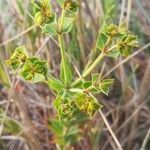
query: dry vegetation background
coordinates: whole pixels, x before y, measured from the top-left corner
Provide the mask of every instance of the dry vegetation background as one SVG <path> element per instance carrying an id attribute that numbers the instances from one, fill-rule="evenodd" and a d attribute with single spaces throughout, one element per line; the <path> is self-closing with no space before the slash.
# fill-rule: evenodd
<path id="1" fill-rule="evenodd" d="M 102 20 L 106 17 L 106 13 L 114 3 L 115 8 L 110 17 L 110 22 L 117 23 L 122 20 L 125 19 L 129 29 L 139 37 L 139 47 L 135 49 L 132 55 L 127 58 L 121 58 L 116 60 L 108 58 L 93 71 L 98 72 L 103 72 L 103 75 L 115 78 L 115 82 L 108 97 L 102 95 L 98 97 L 103 105 L 102 110 L 124 150 L 150 150 L 150 0 L 80 0 L 80 11 L 72 31 L 65 39 L 67 47 L 67 54 L 72 61 L 72 65 L 82 71 L 83 67 L 86 65 L 88 57 L 92 59 L 98 55 L 95 52 L 94 57 L 89 56 L 90 53 L 95 43 L 94 42 L 97 36 Z M 57 76 L 59 72 L 60 57 L 58 45 L 51 38 L 41 34 L 41 29 L 34 25 L 32 17 L 33 12 L 32 11 L 29 0 L 0 0 L 0 150 L 28 150 L 30 146 L 37 150 L 51 150 L 56 149 L 55 143 L 53 139 L 53 135 L 47 128 L 49 119 L 54 118 L 55 112 L 52 103 L 54 99 L 54 94 L 43 84 L 30 84 L 23 81 L 12 73 L 5 64 L 5 60 L 8 59 L 16 47 L 21 44 L 24 44 L 31 55 L 35 55 L 37 51 L 40 58 L 48 60 L 48 64 L 51 71 L 53 73 Z M 108 130 L 99 114 L 97 114 L 92 121 L 88 122 L 84 131 L 84 138 L 78 143 L 72 146 L 72 149 L 79 150 L 117 150 L 116 146 Z M 59 13 L 60 9 L 54 0 L 52 0 L 56 12 Z M 19 130 L 15 123 L 19 124 Z"/>

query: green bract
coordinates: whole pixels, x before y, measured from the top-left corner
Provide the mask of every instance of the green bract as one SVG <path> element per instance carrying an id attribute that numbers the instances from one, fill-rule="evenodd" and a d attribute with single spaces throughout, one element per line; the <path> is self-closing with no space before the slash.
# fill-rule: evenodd
<path id="1" fill-rule="evenodd" d="M 82 111 L 87 113 L 87 115 L 88 113 L 91 118 L 97 110 L 101 108 L 101 106 L 94 97 L 93 97 L 88 94 L 82 93 L 83 94 L 78 94 L 76 97 L 75 102 L 78 108 Z"/>
<path id="2" fill-rule="evenodd" d="M 5 62 L 11 67 L 9 68 L 13 69 L 14 71 L 17 70 L 20 66 L 21 68 L 21 65 L 25 63 L 27 59 L 27 57 L 28 57 L 24 46 L 19 46 L 21 47 L 16 48 L 13 54 L 10 59 Z"/>
<path id="3" fill-rule="evenodd" d="M 106 32 L 105 30 L 106 34 L 107 35 L 111 37 L 113 37 L 118 34 L 118 26 L 112 23 L 111 25 L 110 23 L 110 25 L 106 27 Z"/>
<path id="4" fill-rule="evenodd" d="M 113 83 L 114 81 L 114 79 L 107 79 L 103 80 L 99 85 L 99 88 L 101 92 L 107 95 L 108 95 L 110 87 Z"/>
<path id="5" fill-rule="evenodd" d="M 53 23 L 55 21 L 55 17 L 56 17 L 52 10 L 51 4 L 49 0 L 35 0 L 33 1 L 35 12 L 35 23 L 39 25 L 47 23 Z"/>
<path id="6" fill-rule="evenodd" d="M 105 33 L 101 32 L 100 31 L 97 41 L 97 47 L 102 51 L 103 51 L 106 45 L 108 38 L 108 37 Z"/>
<path id="7" fill-rule="evenodd" d="M 65 0 L 63 4 L 63 9 L 69 12 L 77 14 L 76 13 L 78 12 L 79 6 L 76 0 Z"/>
<path id="8" fill-rule="evenodd" d="M 130 55 L 132 51 L 133 48 L 138 46 L 138 44 L 137 37 L 131 34 L 127 34 L 125 35 L 119 39 L 118 38 L 117 44 L 117 48 L 119 51 L 121 55 L 126 56 Z"/>
<path id="9" fill-rule="evenodd" d="M 106 54 L 106 56 L 117 58 L 119 55 L 126 56 L 127 56 L 132 53 L 131 52 L 133 48 L 138 46 L 138 44 L 137 37 L 129 32 L 126 28 L 126 26 L 124 22 L 119 26 L 115 25 L 116 24 L 105 25 L 102 30 L 99 31 L 99 33 L 97 41 L 97 48 L 99 49 Z"/>
<path id="10" fill-rule="evenodd" d="M 25 80 L 34 82 L 34 83 L 38 82 L 42 82 L 45 81 L 45 80 L 47 76 L 47 65 L 46 61 L 44 61 L 34 57 L 30 57 L 32 58 L 28 58 L 21 71 L 20 74 Z"/>
<path id="11" fill-rule="evenodd" d="M 77 13 L 79 9 L 79 5 L 77 1 L 78 0 L 57 0 L 59 4 L 66 12 L 76 14 Z"/>

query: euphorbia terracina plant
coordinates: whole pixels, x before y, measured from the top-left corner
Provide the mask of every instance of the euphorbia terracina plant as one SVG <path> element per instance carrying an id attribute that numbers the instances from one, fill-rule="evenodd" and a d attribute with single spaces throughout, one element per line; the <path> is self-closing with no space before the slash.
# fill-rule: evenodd
<path id="1" fill-rule="evenodd" d="M 35 23 L 42 28 L 43 33 L 45 33 L 49 36 L 53 36 L 58 37 L 59 46 L 61 55 L 60 76 L 59 78 L 54 77 L 48 70 L 47 61 L 34 57 L 29 56 L 26 51 L 25 46 L 21 46 L 15 49 L 14 53 L 9 60 L 6 61 L 10 68 L 22 78 L 26 81 L 32 83 L 43 82 L 49 85 L 49 88 L 56 93 L 56 98 L 54 102 L 54 105 L 57 111 L 56 119 L 49 122 L 49 127 L 54 133 L 55 137 L 55 141 L 61 149 L 67 149 L 69 145 L 74 143 L 78 141 L 82 136 L 82 132 L 79 127 L 80 123 L 84 123 L 88 120 L 91 119 L 98 109 L 101 109 L 102 105 L 99 103 L 94 95 L 100 93 L 108 95 L 110 86 L 114 83 L 114 79 L 102 79 L 99 73 L 91 74 L 93 70 L 99 63 L 105 57 L 112 57 L 117 58 L 119 55 L 124 56 L 128 56 L 131 52 L 134 47 L 137 47 L 137 37 L 130 33 L 126 28 L 124 23 L 118 26 L 114 24 L 104 24 L 102 29 L 100 29 L 95 47 L 99 51 L 99 55 L 91 64 L 88 68 L 86 68 L 79 78 L 75 79 L 72 72 L 70 67 L 70 63 L 66 57 L 66 54 L 64 40 L 64 34 L 69 34 L 74 24 L 77 15 L 79 10 L 79 3 L 75 0 L 56 0 L 62 9 L 62 12 L 60 17 L 53 11 L 51 3 L 49 0 L 35 0 L 31 2 L 34 7 L 35 15 L 34 14 Z M 90 77 L 90 80 L 86 80 L 86 77 Z"/>

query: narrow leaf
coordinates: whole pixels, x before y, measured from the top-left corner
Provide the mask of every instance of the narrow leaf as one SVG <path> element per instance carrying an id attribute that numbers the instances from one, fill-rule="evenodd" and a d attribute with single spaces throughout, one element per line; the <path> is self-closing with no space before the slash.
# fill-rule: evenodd
<path id="1" fill-rule="evenodd" d="M 101 92 L 105 94 L 106 95 L 108 95 L 110 87 L 113 83 L 114 81 L 114 79 L 106 79 L 102 81 L 100 85 L 100 88 Z"/>
<path id="2" fill-rule="evenodd" d="M 48 82 L 49 87 L 57 92 L 61 92 L 59 91 L 63 90 L 64 86 L 62 82 L 59 80 L 58 80 L 55 78 L 51 76 L 48 78 L 47 84 Z"/>

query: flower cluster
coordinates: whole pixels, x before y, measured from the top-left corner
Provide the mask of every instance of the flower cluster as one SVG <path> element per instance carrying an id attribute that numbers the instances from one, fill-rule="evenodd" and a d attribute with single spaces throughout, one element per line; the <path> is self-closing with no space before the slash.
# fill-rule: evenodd
<path id="1" fill-rule="evenodd" d="M 20 74 L 25 80 L 29 80 L 35 82 L 37 82 L 44 81 L 47 75 L 47 68 L 46 61 L 40 60 L 38 58 L 32 57 L 30 58 L 28 58 L 21 71 Z"/>
<path id="2" fill-rule="evenodd" d="M 74 12 L 74 13 L 78 12 L 79 5 L 77 1 L 75 0 L 65 0 L 63 4 L 63 9 L 69 12 Z"/>
<path id="3" fill-rule="evenodd" d="M 10 67 L 10 68 L 14 70 L 14 71 L 20 67 L 21 67 L 21 65 L 25 63 L 27 59 L 27 54 L 25 50 L 25 47 L 23 46 L 21 46 L 17 48 L 16 47 L 15 51 L 9 60 L 6 61 L 6 62 Z"/>
<path id="4" fill-rule="evenodd" d="M 123 35 L 119 40 L 118 38 L 117 45 L 117 49 L 119 50 L 120 54 L 124 56 L 129 56 L 127 55 L 131 54 L 132 50 L 134 47 L 138 47 L 138 45 L 137 36 L 135 36 L 129 33 L 130 34 L 127 34 Z"/>
<path id="5" fill-rule="evenodd" d="M 109 25 L 105 25 L 103 29 L 99 31 L 99 34 L 97 42 L 97 46 L 99 49 L 107 54 L 107 56 L 114 57 L 118 57 L 120 55 L 124 56 L 128 56 L 132 51 L 132 49 L 138 46 L 137 36 L 136 36 L 131 33 L 126 29 L 126 24 L 125 26 L 124 21 L 122 24 L 118 26 L 112 23 Z"/>
<path id="6" fill-rule="evenodd" d="M 35 82 L 33 83 L 40 82 L 41 82 L 45 80 L 47 76 L 47 65 L 46 61 L 44 61 L 34 57 L 28 57 L 26 53 L 25 47 L 23 46 L 21 46 L 17 48 L 16 47 L 15 51 L 9 60 L 6 61 L 6 62 L 10 67 L 13 71 L 17 71 L 21 76 L 24 79 L 28 81 Z"/>
<path id="7" fill-rule="evenodd" d="M 47 23 L 50 23 L 54 21 L 55 19 L 55 13 L 53 13 L 51 5 L 49 0 L 35 0 L 33 1 L 35 12 L 35 23 L 39 25 Z"/>
<path id="8" fill-rule="evenodd" d="M 76 97 L 75 102 L 77 106 L 81 111 L 86 112 L 91 118 L 97 110 L 101 108 L 101 106 L 94 97 L 91 96 L 87 94 L 83 93 L 82 94 L 78 94 Z"/>

